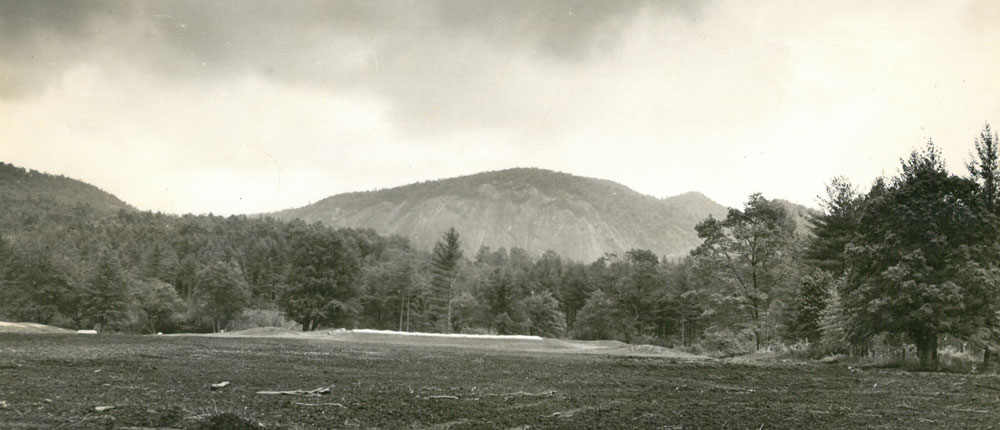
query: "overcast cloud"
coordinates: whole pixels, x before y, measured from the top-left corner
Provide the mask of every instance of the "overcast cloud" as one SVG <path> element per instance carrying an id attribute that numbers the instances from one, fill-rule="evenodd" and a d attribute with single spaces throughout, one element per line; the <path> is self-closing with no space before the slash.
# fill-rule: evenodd
<path id="1" fill-rule="evenodd" d="M 0 160 L 93 183 L 144 210 L 225 214 L 268 211 L 302 205 L 336 193 L 388 187 L 417 181 L 520 166 L 534 166 L 617 181 L 644 193 L 662 197 L 696 189 L 726 205 L 739 205 L 752 191 L 813 205 L 829 178 L 842 174 L 865 186 L 880 173 L 894 174 L 899 158 L 931 137 L 943 148 L 950 167 L 959 174 L 977 133 L 987 120 L 1000 128 L 1000 3 L 992 1 L 907 2 L 765 2 L 393 1 L 389 2 L 259 1 L 48 2 L 0 1 Z"/>

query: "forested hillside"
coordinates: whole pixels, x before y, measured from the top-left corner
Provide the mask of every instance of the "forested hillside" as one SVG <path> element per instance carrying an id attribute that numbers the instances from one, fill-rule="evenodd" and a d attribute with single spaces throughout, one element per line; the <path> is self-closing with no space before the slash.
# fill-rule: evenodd
<path id="1" fill-rule="evenodd" d="M 116 212 L 121 209 L 132 210 L 133 208 L 116 197 L 90 184 L 61 176 L 50 175 L 0 162 L 0 207 L 5 208 L 0 213 L 0 223 L 6 225 L 26 220 L 7 219 L 12 216 L 28 216 L 55 215 L 72 211 L 74 207 L 85 206 L 97 212 L 106 213 Z"/>
<path id="2" fill-rule="evenodd" d="M 430 249 L 445 229 L 453 227 L 463 234 L 462 250 L 470 255 L 483 246 L 523 249 L 536 258 L 546 251 L 553 251 L 566 258 L 578 261 L 591 261 L 608 252 L 621 254 L 632 248 L 649 249 L 659 256 L 682 257 L 699 243 L 692 227 L 705 216 L 724 216 L 725 208 L 699 193 L 688 193 L 664 199 L 643 195 L 617 183 L 544 170 L 519 168 L 414 184 L 385 190 L 336 195 L 305 207 L 274 213 L 275 217 L 288 220 L 299 218 L 308 222 L 319 221 L 334 227 L 370 228 L 382 234 L 396 234 L 409 238 L 417 249 Z"/>

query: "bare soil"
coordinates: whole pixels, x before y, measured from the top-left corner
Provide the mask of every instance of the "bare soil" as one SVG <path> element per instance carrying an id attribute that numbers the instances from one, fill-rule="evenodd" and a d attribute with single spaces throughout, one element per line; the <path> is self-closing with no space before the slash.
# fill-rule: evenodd
<path id="1" fill-rule="evenodd" d="M 811 428 L 997 428 L 1000 421 L 1000 379 L 995 375 L 913 373 L 892 369 L 852 369 L 836 364 L 771 363 L 767 366 L 684 360 L 662 356 L 515 350 L 489 346 L 378 342 L 344 339 L 333 341 L 303 337 L 227 337 L 28 334 L 0 334 L 0 428 L 167 428 L 190 429 L 225 428 L 380 428 L 384 429 L 557 428 L 716 428 L 739 429 Z M 330 394 L 302 395 L 264 395 L 259 391 L 310 390 L 327 387 Z M 229 386 L 213 390 L 211 384 L 230 380 Z"/>

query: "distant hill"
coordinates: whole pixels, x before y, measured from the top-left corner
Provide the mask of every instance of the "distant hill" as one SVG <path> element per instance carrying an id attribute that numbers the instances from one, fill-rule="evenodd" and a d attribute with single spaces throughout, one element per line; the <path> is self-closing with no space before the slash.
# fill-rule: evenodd
<path id="1" fill-rule="evenodd" d="M 695 225 L 709 215 L 724 218 L 727 209 L 699 193 L 688 193 L 664 199 L 644 195 L 612 181 L 582 177 L 540 169 L 518 168 L 442 180 L 423 182 L 384 190 L 336 195 L 307 206 L 269 214 L 281 219 L 299 218 L 309 222 L 318 221 L 337 227 L 371 228 L 382 234 L 398 234 L 409 238 L 418 249 L 430 250 L 446 229 L 453 226 L 461 235 L 464 252 L 471 258 L 482 245 L 493 249 L 519 247 L 535 255 L 551 250 L 566 258 L 581 261 L 592 261 L 607 252 L 620 254 L 632 248 L 650 249 L 657 254 L 672 257 L 683 256 L 700 243 L 694 230 Z"/>
<path id="2" fill-rule="evenodd" d="M 814 216 L 822 215 L 822 211 L 782 199 L 773 200 L 781 204 L 796 223 L 796 234 L 807 236 L 811 236 L 812 223 L 810 219 Z"/>
<path id="3" fill-rule="evenodd" d="M 61 176 L 52 175 L 18 167 L 10 164 L 0 162 L 0 209 L 0 225 L 15 225 L 22 220 L 9 218 L 32 216 L 48 216 L 67 212 L 80 205 L 88 206 L 98 213 L 114 213 L 122 209 L 133 210 L 135 209 L 113 195 L 85 182 Z"/>
<path id="4" fill-rule="evenodd" d="M 612 181 L 582 177 L 540 169 L 518 168 L 448 179 L 422 182 L 384 190 L 339 194 L 304 207 L 277 212 L 269 215 L 286 220 L 299 218 L 309 222 L 320 221 L 335 227 L 370 228 L 384 235 L 396 234 L 409 238 L 417 249 L 430 250 L 446 229 L 453 226 L 460 232 L 466 255 L 472 258 L 482 245 L 495 249 L 519 247 L 537 256 L 550 249 L 567 258 L 579 261 L 592 261 L 607 252 L 621 254 L 632 248 L 649 249 L 659 255 L 673 258 L 683 256 L 700 243 L 694 230 L 695 225 L 709 215 L 724 219 L 727 209 L 698 192 L 691 192 L 662 199 L 644 195 Z M 135 209 L 113 195 L 82 181 L 0 163 L 0 227 L 13 228 L 35 218 L 61 218 L 84 205 L 93 216 Z M 815 210 L 779 199 L 796 221 L 800 232 L 808 231 L 808 214 Z"/>

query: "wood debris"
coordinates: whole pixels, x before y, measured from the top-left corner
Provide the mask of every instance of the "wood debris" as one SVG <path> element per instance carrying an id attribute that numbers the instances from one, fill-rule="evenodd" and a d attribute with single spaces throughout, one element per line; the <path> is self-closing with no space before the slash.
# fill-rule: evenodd
<path id="1" fill-rule="evenodd" d="M 305 395 L 309 396 L 324 395 L 331 394 L 331 387 L 321 387 L 313 390 L 299 390 L 277 391 L 259 391 L 255 394 L 264 395 Z"/>
<path id="2" fill-rule="evenodd" d="M 231 384 L 230 383 L 229 381 L 224 381 L 219 383 L 211 384 L 210 388 L 211 390 L 215 390 L 223 388 Z"/>
<path id="3" fill-rule="evenodd" d="M 347 407 L 340 403 L 307 403 L 293 402 L 293 404 L 303 406 L 336 406 L 341 408 L 345 408 Z"/>
<path id="4" fill-rule="evenodd" d="M 486 394 L 486 396 L 498 396 L 504 399 L 507 399 L 517 397 L 548 397 L 552 396 L 557 392 L 554 390 L 550 390 L 537 393 L 532 393 L 521 391 L 508 393 L 494 394 Z"/>

